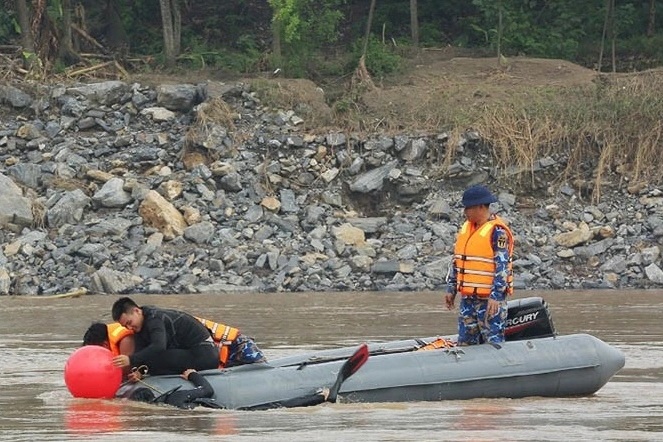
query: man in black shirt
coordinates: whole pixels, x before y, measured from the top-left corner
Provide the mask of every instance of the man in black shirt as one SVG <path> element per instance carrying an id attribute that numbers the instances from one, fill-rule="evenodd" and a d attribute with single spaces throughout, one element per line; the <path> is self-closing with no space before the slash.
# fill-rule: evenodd
<path id="1" fill-rule="evenodd" d="M 204 370 L 217 368 L 219 364 L 219 355 L 208 329 L 199 321 L 185 312 L 148 306 L 139 307 L 131 298 L 124 297 L 117 300 L 112 307 L 112 319 L 134 332 L 136 350 L 131 356 L 120 355 L 113 358 L 113 365 L 120 367 L 132 367 L 147 366 L 150 375 L 181 374 L 187 369 Z"/>

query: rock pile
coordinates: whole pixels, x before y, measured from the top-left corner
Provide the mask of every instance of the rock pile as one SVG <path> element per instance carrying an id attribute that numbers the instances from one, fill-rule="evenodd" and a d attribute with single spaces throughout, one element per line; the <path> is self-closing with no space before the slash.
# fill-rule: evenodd
<path id="1" fill-rule="evenodd" d="M 443 288 L 455 236 L 463 217 L 459 199 L 465 186 L 482 181 L 501 194 L 494 209 L 510 222 L 518 240 L 514 265 L 517 289 L 538 289 L 650 287 L 662 284 L 660 245 L 663 234 L 663 192 L 650 186 L 608 187 L 597 205 L 588 204 L 576 185 L 549 186 L 551 176 L 557 179 L 566 159 L 562 155 L 538 159 L 531 172 L 532 181 L 526 190 L 508 179 L 514 171 L 495 172 L 489 151 L 477 133 L 467 132 L 459 142 L 452 142 L 445 133 L 388 135 L 329 132 L 317 136 L 305 128 L 306 103 L 284 110 L 269 109 L 246 84 L 163 85 L 155 88 L 115 81 L 51 87 L 29 92 L 13 85 L 0 88 L 0 294 L 50 295 L 82 286 L 99 293 L 167 293 L 247 291 L 427 290 Z M 443 161 L 448 149 L 456 150 L 451 165 Z"/>

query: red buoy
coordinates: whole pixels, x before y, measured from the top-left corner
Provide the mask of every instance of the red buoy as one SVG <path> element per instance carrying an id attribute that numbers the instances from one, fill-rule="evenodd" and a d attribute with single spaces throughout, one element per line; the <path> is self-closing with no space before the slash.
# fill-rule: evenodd
<path id="1" fill-rule="evenodd" d="M 110 350 L 96 345 L 87 345 L 76 350 L 68 359 L 65 365 L 64 374 L 65 383 L 72 396 L 79 398 L 113 398 L 122 381 L 122 369 L 111 364 L 113 356 Z"/>

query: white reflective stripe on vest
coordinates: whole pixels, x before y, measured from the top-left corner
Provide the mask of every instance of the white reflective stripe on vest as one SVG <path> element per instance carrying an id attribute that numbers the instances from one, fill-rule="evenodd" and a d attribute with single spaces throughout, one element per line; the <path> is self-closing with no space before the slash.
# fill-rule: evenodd
<path id="1" fill-rule="evenodd" d="M 463 274 L 469 274 L 485 276 L 489 277 L 493 277 L 495 273 L 488 271 L 472 270 L 464 269 Z"/>
<path id="2" fill-rule="evenodd" d="M 230 333 L 232 327 L 226 326 L 223 334 L 221 338 L 219 339 L 222 341 L 226 341 L 229 333 Z"/>
<path id="3" fill-rule="evenodd" d="M 484 262 L 489 264 L 493 264 L 494 262 L 494 258 L 487 258 L 475 256 L 454 255 L 454 258 L 457 259 L 465 261 L 469 261 Z"/>

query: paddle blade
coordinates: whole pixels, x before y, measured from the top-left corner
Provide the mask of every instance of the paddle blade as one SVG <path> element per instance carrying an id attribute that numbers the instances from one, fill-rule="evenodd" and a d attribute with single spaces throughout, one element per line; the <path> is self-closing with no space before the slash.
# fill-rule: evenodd
<path id="1" fill-rule="evenodd" d="M 342 367 L 345 371 L 345 380 L 353 374 L 363 366 L 369 357 L 369 352 L 367 343 L 362 343 L 359 347 Z"/>
<path id="2" fill-rule="evenodd" d="M 346 380 L 363 366 L 369 357 L 368 345 L 364 342 L 343 365 L 339 371 L 337 378 L 334 384 L 330 389 L 329 395 L 327 401 L 332 403 L 336 402 L 337 396 L 341 386 L 345 380 Z"/>

